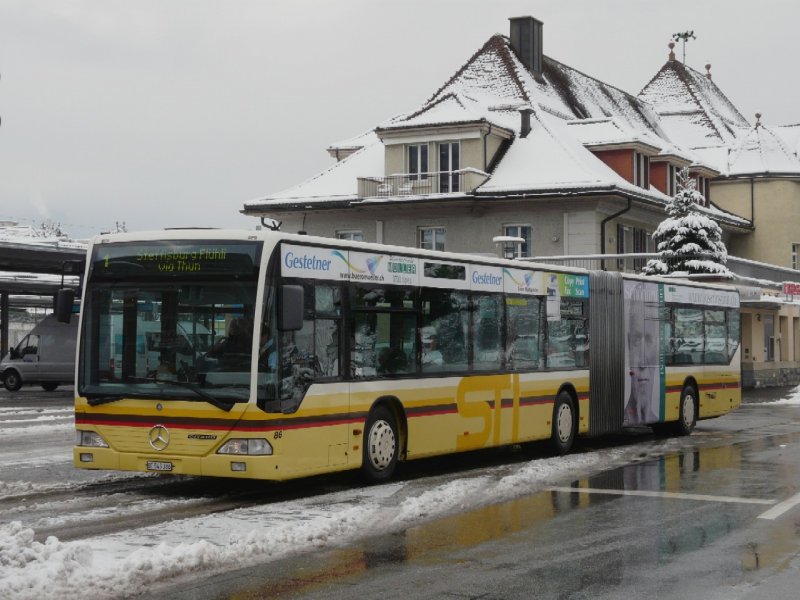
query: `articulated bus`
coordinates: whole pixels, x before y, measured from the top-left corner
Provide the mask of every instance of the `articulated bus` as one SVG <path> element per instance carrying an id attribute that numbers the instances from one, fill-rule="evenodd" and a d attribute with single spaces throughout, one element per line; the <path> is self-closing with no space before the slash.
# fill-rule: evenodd
<path id="1" fill-rule="evenodd" d="M 642 424 L 678 434 L 690 434 L 697 420 L 723 415 L 741 403 L 739 297 L 734 289 L 719 285 L 564 268 L 524 262 L 263 231 L 184 230 L 98 236 L 88 250 L 75 381 L 76 467 L 278 480 L 357 468 L 373 481 L 390 479 L 399 461 L 548 439 L 557 453 L 568 453 L 577 435 L 595 436 Z"/>

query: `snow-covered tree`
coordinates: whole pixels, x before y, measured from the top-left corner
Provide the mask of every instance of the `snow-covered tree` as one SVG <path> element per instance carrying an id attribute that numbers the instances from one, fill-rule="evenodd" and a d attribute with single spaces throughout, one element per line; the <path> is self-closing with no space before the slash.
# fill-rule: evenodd
<path id="1" fill-rule="evenodd" d="M 658 275 L 678 272 L 692 274 L 708 274 L 729 275 L 730 272 L 725 265 L 727 261 L 727 250 L 721 238 L 721 229 L 715 221 L 697 210 L 697 206 L 705 203 L 703 195 L 696 190 L 696 181 L 689 176 L 688 168 L 683 168 L 678 173 L 677 181 L 678 193 L 667 203 L 666 210 L 668 217 L 660 223 L 653 235 L 660 258 L 649 260 L 644 269 L 645 274 Z"/>

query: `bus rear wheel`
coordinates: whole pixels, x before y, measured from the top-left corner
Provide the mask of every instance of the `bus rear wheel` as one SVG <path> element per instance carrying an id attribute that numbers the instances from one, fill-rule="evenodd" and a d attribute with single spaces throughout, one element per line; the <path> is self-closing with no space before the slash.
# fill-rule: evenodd
<path id="1" fill-rule="evenodd" d="M 681 393 L 679 417 L 678 422 L 674 424 L 674 431 L 676 435 L 689 435 L 693 430 L 696 424 L 697 418 L 697 400 L 695 391 L 692 386 L 688 385 L 683 388 Z"/>
<path id="2" fill-rule="evenodd" d="M 18 391 L 22 385 L 22 381 L 19 375 L 14 369 L 7 371 L 4 375 L 4 385 L 7 390 L 11 392 Z"/>
<path id="3" fill-rule="evenodd" d="M 59 384 L 58 382 L 44 382 L 40 385 L 44 390 L 50 392 L 55 390 L 58 388 Z"/>
<path id="4" fill-rule="evenodd" d="M 575 405 L 572 397 L 567 391 L 562 391 L 557 395 L 554 405 L 552 423 L 551 444 L 555 452 L 559 455 L 567 454 L 572 448 L 576 434 L 576 414 Z"/>
<path id="5" fill-rule="evenodd" d="M 362 472 L 366 479 L 372 482 L 383 482 L 389 480 L 395 471 L 399 455 L 399 443 L 398 428 L 395 416 L 386 406 L 381 405 L 372 410 L 368 418 L 364 434 Z"/>

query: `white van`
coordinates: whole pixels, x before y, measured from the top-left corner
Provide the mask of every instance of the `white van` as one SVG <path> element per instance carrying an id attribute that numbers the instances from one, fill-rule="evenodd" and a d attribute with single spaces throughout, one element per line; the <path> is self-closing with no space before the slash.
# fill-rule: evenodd
<path id="1" fill-rule="evenodd" d="M 78 320 L 77 315 L 73 315 L 69 324 L 58 322 L 55 315 L 49 315 L 26 336 L 0 361 L 0 378 L 8 391 L 18 391 L 23 384 L 40 384 L 45 391 L 54 391 L 60 384 L 74 384 L 75 361 Z"/>

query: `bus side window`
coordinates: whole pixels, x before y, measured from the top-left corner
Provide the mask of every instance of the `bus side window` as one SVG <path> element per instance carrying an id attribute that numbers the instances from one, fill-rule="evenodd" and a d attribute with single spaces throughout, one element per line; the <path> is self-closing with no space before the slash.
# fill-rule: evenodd
<path id="1" fill-rule="evenodd" d="M 533 296 L 525 297 L 507 296 L 506 301 L 507 320 L 506 325 L 507 365 L 509 370 L 521 370 L 538 369 L 543 366 L 541 347 L 542 335 L 542 322 L 541 299 Z"/>
<path id="2" fill-rule="evenodd" d="M 474 371 L 499 370 L 502 366 L 502 323 L 503 319 L 502 310 L 502 297 L 498 295 L 473 295 L 473 309 L 472 313 L 473 325 L 473 338 L 472 353 L 473 367 Z"/>
<path id="3" fill-rule="evenodd" d="M 468 296 L 466 292 L 437 288 L 423 288 L 421 292 L 422 317 L 420 335 L 423 350 L 421 367 L 423 373 L 436 372 L 466 372 L 468 368 L 467 355 L 468 323 Z"/>
<path id="4" fill-rule="evenodd" d="M 727 312 L 727 347 L 728 363 L 732 360 L 740 344 L 740 314 L 738 309 L 729 309 Z"/>

